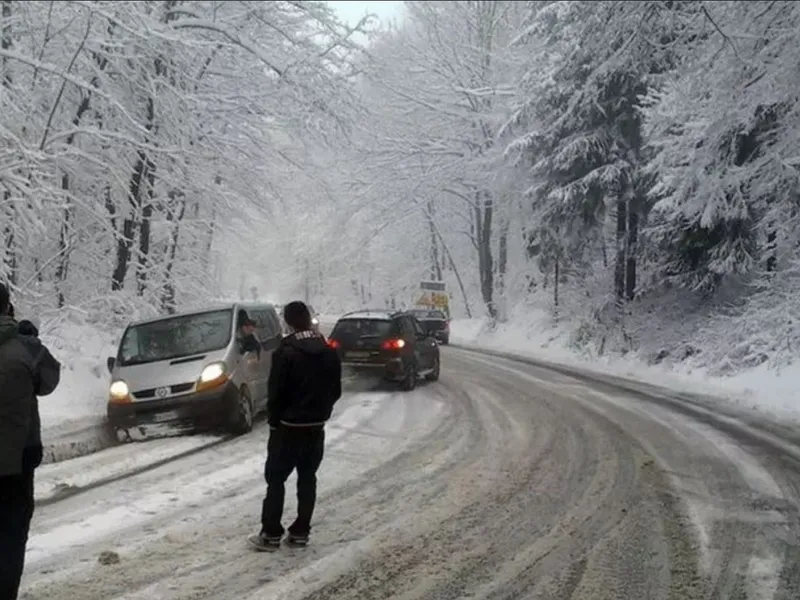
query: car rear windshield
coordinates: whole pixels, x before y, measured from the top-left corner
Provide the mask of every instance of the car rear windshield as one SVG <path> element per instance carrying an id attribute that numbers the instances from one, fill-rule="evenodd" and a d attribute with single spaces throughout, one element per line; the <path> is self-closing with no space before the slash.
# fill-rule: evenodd
<path id="1" fill-rule="evenodd" d="M 189 315 L 184 315 L 129 327 L 126 331 L 120 344 L 119 365 L 124 366 L 176 359 L 197 354 L 201 354 L 225 348 L 231 342 L 233 309 L 225 309 Z"/>
<path id="2" fill-rule="evenodd" d="M 339 321 L 334 328 L 331 337 L 342 340 L 350 339 L 377 338 L 384 338 L 394 334 L 393 322 L 391 320 L 373 319 L 344 319 Z"/>
<path id="3" fill-rule="evenodd" d="M 419 320 L 446 320 L 445 314 L 440 311 L 436 310 L 415 310 L 410 312 Z"/>

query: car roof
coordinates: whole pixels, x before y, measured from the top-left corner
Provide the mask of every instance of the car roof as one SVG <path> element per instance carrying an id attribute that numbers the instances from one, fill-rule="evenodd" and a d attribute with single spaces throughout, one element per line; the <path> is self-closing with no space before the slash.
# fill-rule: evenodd
<path id="1" fill-rule="evenodd" d="M 371 319 L 374 320 L 390 320 L 399 314 L 395 311 L 391 311 L 383 309 L 362 309 L 362 310 L 350 312 L 343 315 L 340 320 Z"/>
<path id="2" fill-rule="evenodd" d="M 192 310 L 188 310 L 173 314 L 159 316 L 148 319 L 144 319 L 129 323 L 129 327 L 169 320 L 175 318 L 212 312 L 221 310 L 236 309 L 237 311 L 243 309 L 246 311 L 256 309 L 275 308 L 271 303 L 234 303 L 214 303 Z"/>

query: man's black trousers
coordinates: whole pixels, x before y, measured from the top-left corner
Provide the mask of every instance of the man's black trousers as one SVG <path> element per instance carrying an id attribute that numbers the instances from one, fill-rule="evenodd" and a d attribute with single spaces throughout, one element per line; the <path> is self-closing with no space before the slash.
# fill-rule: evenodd
<path id="1" fill-rule="evenodd" d="M 284 530 L 281 521 L 284 509 L 285 491 L 285 483 L 292 471 L 297 469 L 297 489 L 298 511 L 297 518 L 289 528 L 289 533 L 300 536 L 307 536 L 310 532 L 312 518 L 316 500 L 316 473 L 323 459 L 325 434 L 322 426 L 298 427 L 280 425 L 270 431 L 265 469 L 267 493 L 263 503 L 262 514 L 262 532 L 270 536 L 282 537 Z"/>
<path id="2" fill-rule="evenodd" d="M 25 549 L 34 508 L 34 470 L 30 469 L 18 475 L 0 476 L 0 600 L 16 600 L 24 565 Z"/>

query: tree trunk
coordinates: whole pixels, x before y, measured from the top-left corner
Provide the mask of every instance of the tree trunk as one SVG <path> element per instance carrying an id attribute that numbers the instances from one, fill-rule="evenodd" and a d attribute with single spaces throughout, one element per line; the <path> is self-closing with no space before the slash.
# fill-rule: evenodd
<path id="1" fill-rule="evenodd" d="M 493 214 L 493 206 L 491 196 L 485 192 L 477 192 L 476 197 L 476 205 L 475 209 L 479 272 L 481 291 L 482 297 L 491 318 L 496 320 L 497 312 L 494 300 L 494 269 L 491 242 Z"/>
<path id="2" fill-rule="evenodd" d="M 112 291 L 118 291 L 123 289 L 131 258 L 131 252 L 134 240 L 134 233 L 140 217 L 142 185 L 146 174 L 148 160 L 144 151 L 140 150 L 137 154 L 137 160 L 131 178 L 128 197 L 131 208 L 130 214 L 123 220 L 122 232 L 118 234 L 116 265 L 112 277 Z"/>
<path id="3" fill-rule="evenodd" d="M 557 320 L 559 315 L 559 304 L 560 300 L 559 295 L 560 268 L 560 259 L 556 257 L 554 264 L 554 312 Z"/>
<path id="4" fill-rule="evenodd" d="M 16 223 L 16 212 L 13 205 L 11 191 L 3 185 L 3 210 L 5 223 L 3 229 L 3 239 L 5 254 L 4 264 L 5 268 L 5 277 L 12 286 L 17 284 L 18 275 L 16 251 L 15 229 Z M 12 0 L 2 0 L 1 12 L 4 24 L 0 38 L 0 47 L 4 50 L 10 50 L 13 44 L 11 23 L 12 5 Z M 13 80 L 8 64 L 8 59 L 4 56 L 1 63 L 2 69 L 2 85 L 5 94 L 10 94 Z"/>
<path id="5" fill-rule="evenodd" d="M 206 271 L 208 275 L 215 273 L 212 269 L 212 251 L 215 232 L 215 220 L 214 210 L 212 206 L 212 212 L 211 219 L 208 225 L 204 252 Z"/>
<path id="6" fill-rule="evenodd" d="M 500 235 L 498 253 L 498 275 L 497 288 L 498 292 L 501 296 L 505 294 L 508 258 L 508 237 L 509 223 L 504 221 Z"/>
<path id="7" fill-rule="evenodd" d="M 5 255 L 4 265 L 5 267 L 5 277 L 12 286 L 16 285 L 18 277 L 17 272 L 17 260 L 15 248 L 16 243 L 15 238 L 15 232 L 16 212 L 12 203 L 11 197 L 11 193 L 8 189 L 4 189 L 3 194 L 3 201 L 5 217 L 4 233 Z"/>
<path id="8" fill-rule="evenodd" d="M 151 160 L 147 160 L 147 175 L 146 179 L 148 184 L 147 193 L 147 203 L 142 207 L 141 214 L 141 219 L 139 225 L 139 244 L 137 262 L 137 292 L 140 297 L 144 294 L 146 287 L 150 254 L 151 232 L 151 225 L 154 208 L 155 165 Z"/>
<path id="9" fill-rule="evenodd" d="M 176 291 L 172 273 L 176 258 L 181 223 L 185 215 L 186 207 L 186 203 L 185 196 L 179 192 L 175 192 L 181 196 L 176 215 L 174 211 L 170 211 L 168 215 L 168 219 L 172 220 L 172 227 L 167 255 L 165 270 L 165 281 L 162 294 L 161 303 L 163 311 L 169 314 L 174 314 L 176 310 Z"/>
<path id="10" fill-rule="evenodd" d="M 68 173 L 62 173 L 62 179 L 61 186 L 64 193 L 64 205 L 61 224 L 59 232 L 59 257 L 55 275 L 57 294 L 57 304 L 58 308 L 63 308 L 65 304 L 64 286 L 68 277 L 70 254 L 71 240 L 71 224 L 73 213 L 72 203 L 69 194 L 70 181 Z"/>
<path id="11" fill-rule="evenodd" d="M 627 214 L 627 202 L 623 199 L 617 200 L 616 221 L 616 246 L 615 269 L 615 277 L 614 284 L 617 303 L 621 306 L 624 301 L 625 295 L 626 255 Z"/>
<path id="12" fill-rule="evenodd" d="M 632 207 L 629 203 L 627 216 L 626 255 L 625 292 L 626 301 L 632 301 L 635 297 L 637 282 L 637 252 L 639 225 L 639 220 L 638 203 L 635 203 Z"/>
<path id="13" fill-rule="evenodd" d="M 766 249 L 767 253 L 766 270 L 769 273 L 775 272 L 777 268 L 777 231 L 775 227 L 775 222 L 771 223 L 767 234 L 767 240 Z"/>
<path id="14" fill-rule="evenodd" d="M 136 276 L 137 286 L 137 295 L 143 296 L 146 289 L 149 263 L 151 223 L 154 209 L 152 204 L 148 203 L 143 207 L 139 224 L 139 238 Z"/>
<path id="15" fill-rule="evenodd" d="M 439 245 L 436 233 L 436 228 L 433 221 L 435 208 L 433 201 L 428 201 L 426 215 L 429 223 L 431 261 L 430 276 L 431 280 L 440 281 L 443 279 L 442 270 L 439 254 Z"/>
<path id="16" fill-rule="evenodd" d="M 496 298 L 499 298 L 499 303 L 496 301 L 498 317 L 501 321 L 505 321 L 508 316 L 507 312 L 508 304 L 506 296 L 506 288 L 508 261 L 508 235 L 509 223 L 505 220 L 500 229 L 500 233 L 498 245 L 498 257 L 496 291 Z"/>
<path id="17" fill-rule="evenodd" d="M 69 273 L 69 263 L 71 255 L 71 224 L 74 210 L 70 196 L 70 178 L 68 173 L 62 171 L 61 187 L 64 197 L 64 205 L 59 235 L 59 260 L 55 275 L 57 292 L 57 304 L 60 309 L 65 305 L 64 287 Z M 89 110 L 91 96 L 87 93 L 81 100 L 72 123 L 77 128 L 82 120 L 83 116 Z M 67 137 L 65 142 L 67 146 L 71 146 L 76 138 L 74 133 Z M 92 85 L 97 85 L 98 78 L 94 77 L 92 81 Z M 101 69 L 105 67 L 106 61 L 102 61 L 99 65 Z"/>
<path id="18" fill-rule="evenodd" d="M 600 230 L 602 231 L 601 240 L 601 249 L 603 265 L 604 269 L 608 267 L 608 261 L 607 242 L 605 232 L 605 226 Z"/>
<path id="19" fill-rule="evenodd" d="M 118 232 L 117 239 L 116 264 L 112 277 L 112 291 L 118 291 L 123 289 L 128 269 L 136 222 L 133 217 L 128 217 L 124 218 L 122 231 Z"/>

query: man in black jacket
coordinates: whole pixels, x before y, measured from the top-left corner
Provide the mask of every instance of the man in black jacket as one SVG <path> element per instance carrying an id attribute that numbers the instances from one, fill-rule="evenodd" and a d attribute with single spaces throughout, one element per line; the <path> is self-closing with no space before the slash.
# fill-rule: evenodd
<path id="1" fill-rule="evenodd" d="M 279 547 L 284 531 L 281 521 L 284 505 L 286 481 L 293 470 L 297 469 L 297 488 L 298 510 L 297 518 L 289 528 L 288 543 L 303 546 L 307 544 L 316 498 L 316 473 L 322 461 L 324 448 L 324 425 L 331 415 L 334 404 L 341 397 L 341 363 L 337 353 L 327 345 L 325 338 L 313 329 L 311 315 L 303 302 L 291 302 L 284 307 L 284 320 L 293 332 L 284 338 L 273 355 L 268 387 L 267 411 L 270 428 L 265 474 L 267 492 L 262 509 L 262 530 L 248 539 L 257 550 L 271 550 Z"/>
<path id="2" fill-rule="evenodd" d="M 47 395 L 54 391 L 60 380 L 60 365 L 36 336 L 19 334 L 17 323 L 8 315 L 10 303 L 8 289 L 0 283 L 0 391 L 0 494 L 0 597 L 4 600 L 16 600 L 24 563 L 25 548 L 34 507 L 34 471 L 41 462 L 43 453 L 37 397 Z"/>

